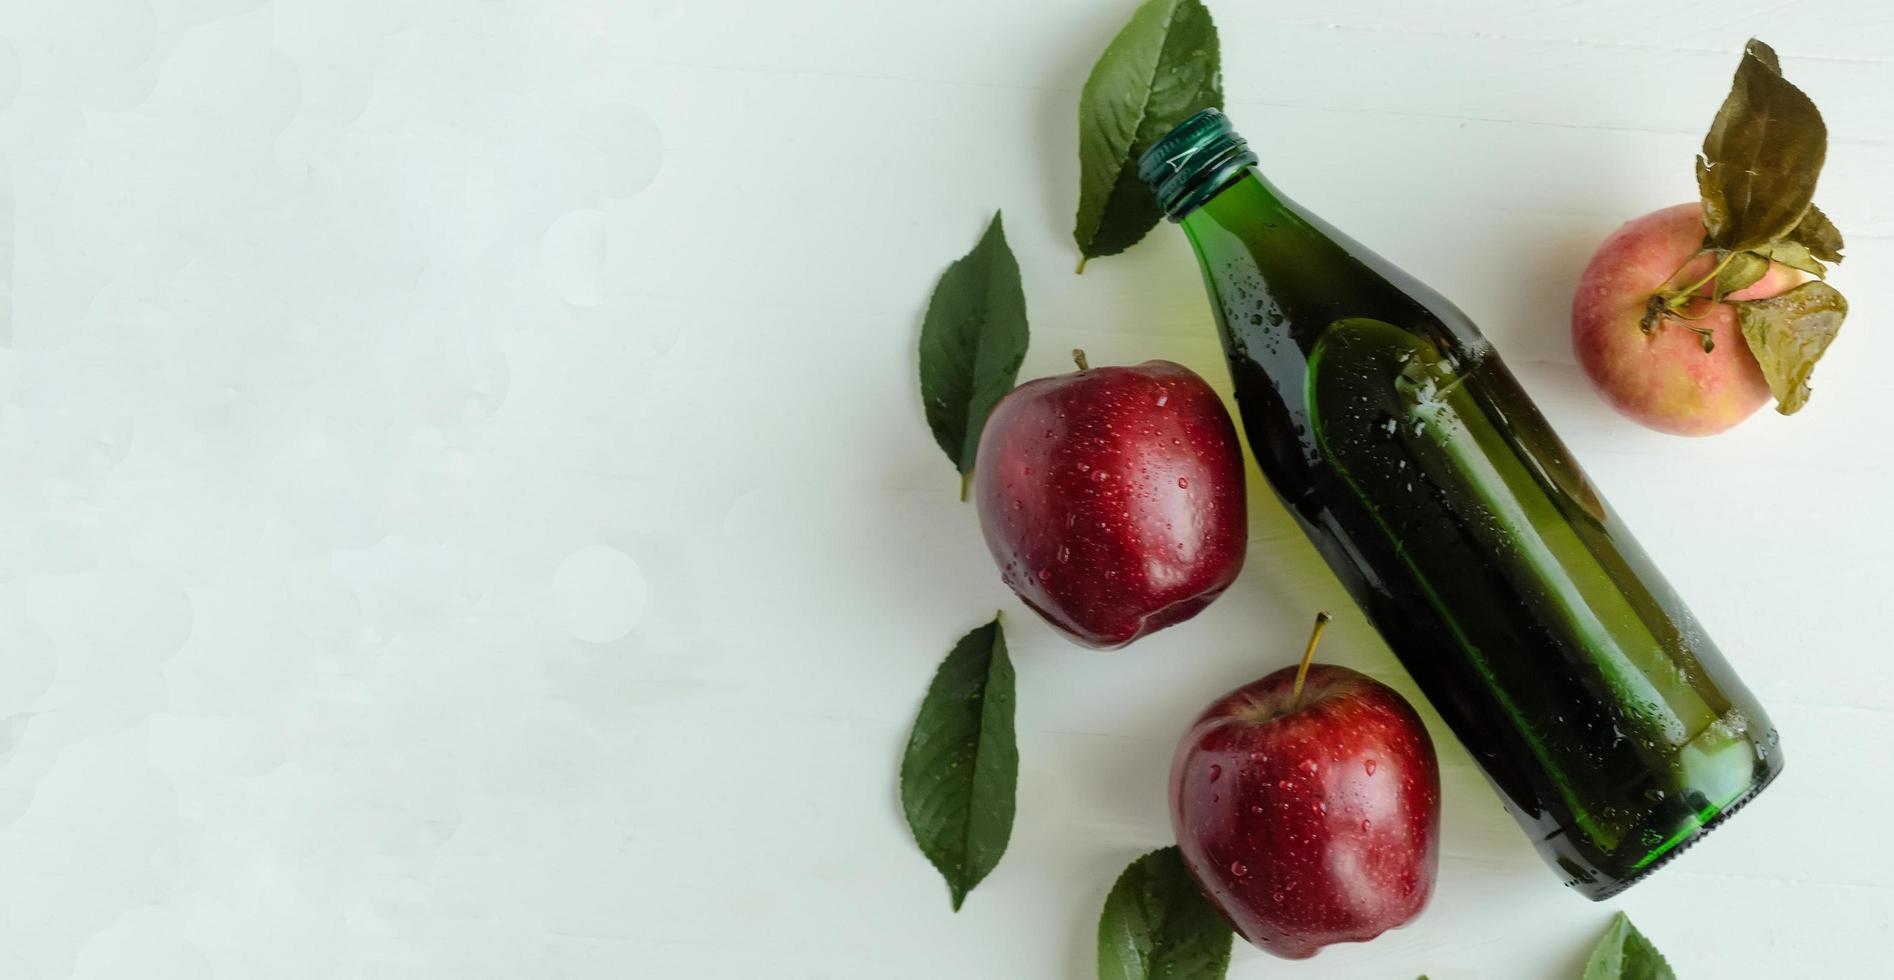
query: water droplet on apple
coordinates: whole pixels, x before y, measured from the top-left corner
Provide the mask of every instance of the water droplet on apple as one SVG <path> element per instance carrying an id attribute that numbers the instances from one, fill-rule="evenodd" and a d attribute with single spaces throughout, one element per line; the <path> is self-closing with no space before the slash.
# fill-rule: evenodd
<path id="1" fill-rule="evenodd" d="M 1371 826 L 1371 820 L 1364 818 L 1360 823 L 1361 830 L 1365 832 L 1369 830 Z"/>
<path id="2" fill-rule="evenodd" d="M 1287 792 L 1294 790 L 1294 784 L 1290 780 L 1284 779 L 1278 781 L 1278 789 Z"/>
<path id="3" fill-rule="evenodd" d="M 1209 782 L 1214 783 L 1218 781 L 1222 774 L 1222 766 L 1214 764 L 1209 767 L 1208 774 Z"/>
<path id="4" fill-rule="evenodd" d="M 1371 776 L 1375 773 L 1377 766 L 1377 761 L 1374 759 L 1366 759 L 1363 764 L 1366 774 Z"/>
<path id="5" fill-rule="evenodd" d="M 1051 568 L 1041 568 L 1036 574 L 1041 582 L 1049 582 L 1053 575 Z"/>
<path id="6" fill-rule="evenodd" d="M 1155 402 L 1156 407 L 1164 407 L 1168 401 L 1168 392 L 1164 393 L 1160 393 Z"/>
<path id="7" fill-rule="evenodd" d="M 1272 901 L 1279 904 L 1284 900 L 1284 893 L 1280 891 L 1277 891 L 1272 894 Z"/>
<path id="8" fill-rule="evenodd" d="M 1230 868 L 1232 875 L 1238 878 L 1242 878 L 1248 876 L 1248 868 L 1242 861 L 1235 861 L 1231 863 Z"/>
<path id="9" fill-rule="evenodd" d="M 1265 812 L 1264 808 L 1260 805 L 1252 804 L 1249 809 L 1252 814 L 1260 815 Z"/>
<path id="10" fill-rule="evenodd" d="M 1076 469 L 1082 473 L 1088 472 L 1092 469 L 1088 463 L 1081 462 L 1076 465 Z"/>
<path id="11" fill-rule="evenodd" d="M 1301 762 L 1299 768 L 1304 774 L 1313 777 L 1318 771 L 1319 767 L 1317 762 L 1313 759 L 1306 759 Z"/>
<path id="12" fill-rule="evenodd" d="M 1177 486 L 1181 489 L 1188 489 L 1189 485 L 1189 481 L 1187 477 L 1180 477 L 1177 480 Z"/>
<path id="13" fill-rule="evenodd" d="M 1061 545 L 1056 555 L 1057 561 L 1061 564 L 1068 563 L 1070 558 L 1070 550 L 1069 546 Z M 1068 527 L 1070 522 L 1068 520 Z"/>
<path id="14" fill-rule="evenodd" d="M 1091 471 L 1091 479 L 1095 482 L 1102 482 L 1109 479 L 1109 472 L 1101 469 Z"/>

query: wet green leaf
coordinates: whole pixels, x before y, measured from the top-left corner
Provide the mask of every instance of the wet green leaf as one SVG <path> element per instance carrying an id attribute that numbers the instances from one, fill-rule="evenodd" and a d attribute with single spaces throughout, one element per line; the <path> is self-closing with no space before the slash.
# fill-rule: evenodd
<path id="1" fill-rule="evenodd" d="M 997 401 L 1012 389 L 1028 345 L 1029 332 L 1018 264 L 1005 239 L 1001 216 L 996 213 L 981 240 L 966 256 L 952 263 L 938 280 L 924 319 L 920 339 L 919 373 L 924 410 L 935 439 L 963 476 L 972 473 L 983 424 Z"/>
<path id="2" fill-rule="evenodd" d="M 1773 298 L 1735 303 L 1740 328 L 1776 399 L 1778 412 L 1787 415 L 1802 409 L 1810 394 L 1809 379 L 1813 369 L 1833 340 L 1847 314 L 1847 303 L 1840 293 L 1823 281 L 1810 281 Z"/>
<path id="3" fill-rule="evenodd" d="M 1769 259 L 1750 251 L 1732 253 L 1715 279 L 1714 290 L 1716 296 L 1721 297 L 1738 291 L 1758 281 L 1768 272 Z"/>
<path id="4" fill-rule="evenodd" d="M 1116 881 L 1105 902 L 1097 928 L 1098 976 L 1101 980 L 1222 980 L 1229 964 L 1233 934 L 1227 922 L 1203 894 L 1186 867 L 1176 846 L 1147 853 L 1130 864 Z"/>
<path id="5" fill-rule="evenodd" d="M 1731 89 L 1715 117 L 1698 158 L 1697 173 L 1708 239 L 1714 246 L 1729 250 L 1755 249 L 1790 233 L 1808 210 L 1825 157 L 1827 133 L 1819 111 L 1804 93 L 1782 78 L 1774 52 L 1762 41 L 1751 39 L 1734 77 Z"/>
<path id="6" fill-rule="evenodd" d="M 1637 930 L 1624 913 L 1618 912 L 1606 932 L 1595 946 L 1582 974 L 1582 980 L 1676 980 L 1675 975 L 1665 959 L 1642 933 Z"/>
<path id="7" fill-rule="evenodd" d="M 1083 259 L 1120 253 L 1141 239 L 1163 217 L 1154 196 L 1138 177 L 1139 158 L 1170 130 L 1197 111 L 1223 105 L 1218 37 L 1211 15 L 1199 0 L 1146 0 L 1095 63 L 1081 93 L 1079 110 L 1080 192 L 1074 235 Z"/>
<path id="8" fill-rule="evenodd" d="M 942 662 L 923 701 L 901 765 L 900 786 L 904 812 L 917 844 L 946 880 L 954 910 L 959 910 L 966 896 L 996 866 L 1008 844 L 1014 818 L 1018 762 L 1014 723 L 1015 675 L 1007 653 L 1003 631 L 998 616 L 963 636 Z"/>

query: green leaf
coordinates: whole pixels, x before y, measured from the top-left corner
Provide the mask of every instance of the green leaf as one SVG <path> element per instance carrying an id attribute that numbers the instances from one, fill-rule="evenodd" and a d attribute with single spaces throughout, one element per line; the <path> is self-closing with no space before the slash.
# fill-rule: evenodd
<path id="1" fill-rule="evenodd" d="M 1140 156 L 1179 123 L 1202 109 L 1223 107 L 1218 36 L 1210 14 L 1199 0 L 1146 0 L 1097 60 L 1084 86 L 1079 107 L 1080 192 L 1074 235 L 1083 259 L 1120 253 L 1141 239 L 1163 217 L 1153 195 L 1137 176 Z"/>
<path id="2" fill-rule="evenodd" d="M 1756 251 L 1774 261 L 1793 268 L 1819 276 L 1825 275 L 1826 269 L 1822 262 L 1815 258 L 1805 246 L 1798 242 L 1785 238 L 1761 247 Z"/>
<path id="3" fill-rule="evenodd" d="M 1818 207 L 1811 203 L 1799 222 L 1789 234 L 1787 240 L 1801 245 L 1814 257 L 1824 261 L 1838 263 L 1842 261 L 1841 250 L 1845 247 L 1842 236 L 1838 229 Z"/>
<path id="4" fill-rule="evenodd" d="M 1752 38 L 1734 77 L 1731 89 L 1713 121 L 1696 166 L 1708 240 L 1726 251 L 1755 249 L 1790 233 L 1808 210 L 1826 152 L 1826 129 L 1818 110 L 1805 94 L 1781 77 L 1773 49 Z"/>
<path id="5" fill-rule="evenodd" d="M 938 280 L 923 322 L 920 340 L 920 381 L 925 413 L 936 440 L 963 476 L 972 473 L 980 435 L 991 408 L 1013 387 L 1028 344 L 1029 332 L 1018 264 L 1005 239 L 1001 217 L 997 212 L 981 240 L 966 256 L 952 263 Z"/>
<path id="6" fill-rule="evenodd" d="M 1801 409 L 1810 395 L 1809 378 L 1814 367 L 1836 335 L 1846 315 L 1848 307 L 1843 295 L 1823 281 L 1810 281 L 1773 298 L 1735 303 L 1740 328 L 1776 399 L 1778 412 L 1787 416 Z"/>
<path id="7" fill-rule="evenodd" d="M 1186 867 L 1176 846 L 1147 853 L 1130 864 L 1117 880 L 1105 901 L 1098 925 L 1098 977 L 1103 980 L 1216 980 L 1224 977 L 1229 965 L 1233 933 L 1226 921 L 1204 895 Z"/>
<path id="8" fill-rule="evenodd" d="M 1719 271 L 1715 280 L 1714 292 L 1717 297 L 1725 296 L 1752 285 L 1766 274 L 1769 267 L 1769 259 L 1754 252 L 1745 251 L 1732 253 Z"/>
<path id="9" fill-rule="evenodd" d="M 1581 980 L 1675 980 L 1675 975 L 1665 959 L 1623 913 L 1619 912 L 1594 948 L 1584 970 Z"/>
<path id="10" fill-rule="evenodd" d="M 1014 818 L 1018 760 L 1014 727 L 1015 677 L 998 615 L 993 621 L 964 635 L 941 663 L 922 704 L 903 759 L 900 776 L 902 803 L 909 826 L 919 847 L 947 881 L 954 910 L 959 910 L 966 896 L 995 867 L 1007 847 Z"/>

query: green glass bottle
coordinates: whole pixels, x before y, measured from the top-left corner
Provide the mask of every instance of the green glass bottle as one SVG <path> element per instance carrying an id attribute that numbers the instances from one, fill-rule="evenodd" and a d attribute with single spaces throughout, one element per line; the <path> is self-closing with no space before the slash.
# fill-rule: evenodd
<path id="1" fill-rule="evenodd" d="M 1583 895 L 1602 900 L 1648 874 L 1750 799 L 1782 770 L 1778 737 L 1766 714 L 1587 479 L 1477 328 L 1447 300 L 1283 196 L 1255 170 L 1256 157 L 1219 111 L 1207 110 L 1184 122 L 1143 157 L 1140 175 L 1195 247 L 1219 325 L 1247 438 L 1269 483 L 1485 773 L 1543 854 Z"/>

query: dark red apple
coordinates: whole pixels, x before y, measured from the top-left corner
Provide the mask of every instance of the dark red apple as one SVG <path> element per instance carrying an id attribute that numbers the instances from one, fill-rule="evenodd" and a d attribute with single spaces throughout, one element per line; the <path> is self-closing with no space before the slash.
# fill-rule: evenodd
<path id="1" fill-rule="evenodd" d="M 1351 669 L 1309 663 L 1327 615 L 1320 616 L 1300 667 L 1286 667 L 1224 696 L 1209 707 L 1184 736 L 1173 760 L 1171 800 L 1174 830 L 1183 858 L 1204 891 L 1248 942 L 1283 957 L 1305 959 L 1330 943 L 1369 940 L 1418 916 L 1430 898 L 1437 871 L 1440 800 L 1438 765 L 1432 742 L 1414 709 L 1396 691 Z"/>
<path id="2" fill-rule="evenodd" d="M 1243 562 L 1247 534 L 1243 460 L 1233 425 L 1220 399 L 1200 376 L 1174 362 L 1150 361 L 1135 367 L 1089 368 L 1076 350 L 1079 372 L 1021 384 L 996 405 L 983 428 L 974 473 L 974 490 L 984 537 L 1005 581 L 1024 602 L 1077 642 L 1095 648 L 1116 648 L 1195 615 L 1232 583 Z"/>

